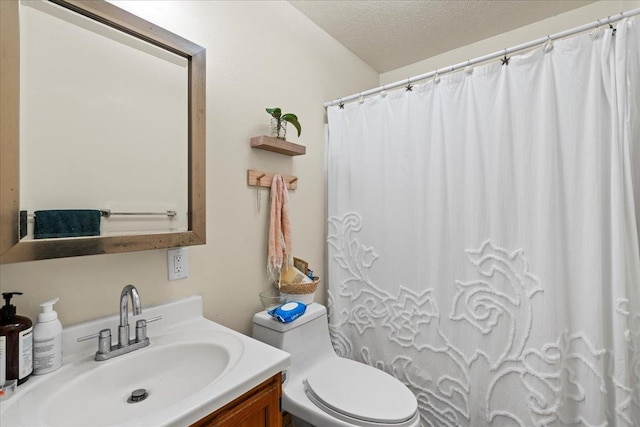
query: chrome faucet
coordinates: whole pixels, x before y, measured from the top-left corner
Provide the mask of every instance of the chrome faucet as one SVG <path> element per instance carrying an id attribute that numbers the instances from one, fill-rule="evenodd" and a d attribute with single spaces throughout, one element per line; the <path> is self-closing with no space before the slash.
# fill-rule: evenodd
<path id="1" fill-rule="evenodd" d="M 104 361 L 136 350 L 148 346 L 150 342 L 147 336 L 146 327 L 147 323 L 161 319 L 161 315 L 147 320 L 141 319 L 136 321 L 136 338 L 130 341 L 130 329 L 128 321 L 128 302 L 131 298 L 133 315 L 138 315 L 142 313 L 140 299 L 138 291 L 133 285 L 129 284 L 122 289 L 120 297 L 120 321 L 118 329 L 118 345 L 111 345 L 111 329 L 103 329 L 98 333 L 79 338 L 78 341 L 82 341 L 97 337 L 99 341 L 98 344 L 98 350 L 95 355 L 95 360 L 100 361 Z"/>
<path id="2" fill-rule="evenodd" d="M 133 285 L 129 284 L 122 289 L 120 297 L 120 322 L 118 330 L 118 347 L 121 348 L 129 345 L 130 330 L 128 320 L 128 301 L 130 296 L 132 304 L 133 315 L 138 315 L 142 313 L 139 295 L 137 290 Z"/>

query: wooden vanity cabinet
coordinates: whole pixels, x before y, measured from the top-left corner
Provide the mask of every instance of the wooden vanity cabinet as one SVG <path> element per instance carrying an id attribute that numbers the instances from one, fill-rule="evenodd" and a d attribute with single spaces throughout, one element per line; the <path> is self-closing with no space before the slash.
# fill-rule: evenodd
<path id="1" fill-rule="evenodd" d="M 277 374 L 231 402 L 195 423 L 190 427 L 282 427 L 282 415 L 280 409 L 281 387 L 281 373 Z"/>

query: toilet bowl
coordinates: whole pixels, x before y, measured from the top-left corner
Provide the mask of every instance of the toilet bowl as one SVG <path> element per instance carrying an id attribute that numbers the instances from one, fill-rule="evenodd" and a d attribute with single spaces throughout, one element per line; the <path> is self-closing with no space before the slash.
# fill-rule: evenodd
<path id="1" fill-rule="evenodd" d="M 275 320 L 264 311 L 253 315 L 253 337 L 291 354 L 291 367 L 285 372 L 282 394 L 282 409 L 292 415 L 295 427 L 315 426 L 320 427 L 414 427 L 421 425 L 416 398 L 408 388 L 393 376 L 370 366 L 337 356 L 330 341 L 326 308 L 322 305 L 314 303 L 308 306 L 305 314 L 290 323 L 282 323 Z"/>

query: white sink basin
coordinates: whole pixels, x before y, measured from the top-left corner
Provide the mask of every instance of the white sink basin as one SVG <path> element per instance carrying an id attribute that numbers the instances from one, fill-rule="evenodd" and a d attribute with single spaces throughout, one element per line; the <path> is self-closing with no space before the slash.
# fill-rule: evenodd
<path id="1" fill-rule="evenodd" d="M 36 399 L 43 394 L 51 397 L 41 402 L 41 414 L 45 424 L 52 427 L 75 426 L 111 426 L 123 423 L 163 409 L 200 391 L 218 379 L 232 368 L 241 356 L 243 347 L 239 339 L 229 334 L 219 332 L 207 334 L 204 342 L 198 334 L 171 334 L 154 338 L 150 346 L 104 362 L 94 362 L 97 366 L 80 376 L 72 370 L 43 386 Z M 138 389 L 145 389 L 149 395 L 142 402 L 128 403 L 131 392 Z"/>
<path id="2" fill-rule="evenodd" d="M 5 427 L 101 427 L 105 426 L 138 427 L 174 427 L 190 425 L 218 409 L 289 366 L 290 358 L 288 354 L 203 318 L 201 298 L 197 296 L 159 306 L 145 309 L 143 314 L 149 318 L 160 315 L 162 319 L 149 325 L 148 333 L 150 346 L 101 362 L 93 360 L 98 344 L 94 341 L 77 342 L 77 338 L 104 328 L 114 327 L 119 322 L 116 315 L 65 328 L 63 332 L 64 355 L 63 366 L 55 372 L 41 376 L 33 376 L 8 399 L 0 402 L 0 426 Z M 133 391 L 144 388 L 148 395 L 144 400 L 133 403 L 127 402 Z"/>

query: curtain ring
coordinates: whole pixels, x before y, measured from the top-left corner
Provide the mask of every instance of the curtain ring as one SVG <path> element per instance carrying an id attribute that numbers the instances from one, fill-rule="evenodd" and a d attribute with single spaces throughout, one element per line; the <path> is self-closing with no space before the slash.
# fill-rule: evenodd
<path id="1" fill-rule="evenodd" d="M 612 25 L 610 16 L 608 16 L 608 19 L 609 29 L 613 30 L 612 31 L 612 36 L 615 36 L 616 34 L 617 29 Z"/>
<path id="2" fill-rule="evenodd" d="M 473 73 L 473 68 L 470 64 L 470 60 L 467 60 L 467 66 L 466 66 L 464 71 L 469 75 Z"/>
<path id="3" fill-rule="evenodd" d="M 363 97 L 361 92 L 360 91 L 358 100 L 359 104 L 363 104 L 364 102 L 364 97 Z"/>
<path id="4" fill-rule="evenodd" d="M 547 35 L 547 40 L 544 44 L 543 46 L 543 50 L 545 53 L 549 53 L 553 48 L 553 45 L 551 39 L 549 35 Z"/>
<path id="5" fill-rule="evenodd" d="M 591 30 L 590 35 L 593 41 L 594 40 L 598 39 L 603 35 L 603 31 L 602 27 L 603 23 L 598 18 L 596 21 L 596 26 Z"/>
<path id="6" fill-rule="evenodd" d="M 507 57 L 507 48 L 505 48 L 504 51 L 504 56 L 501 60 L 502 64 L 500 65 L 509 65 L 509 61 L 510 59 L 511 58 Z"/>
<path id="7" fill-rule="evenodd" d="M 413 85 L 411 83 L 410 78 L 407 78 L 407 85 L 405 87 L 406 91 L 412 91 Z"/>
<path id="8" fill-rule="evenodd" d="M 435 74 L 433 80 L 435 84 L 436 82 L 436 84 L 440 82 L 440 79 L 438 69 L 436 69 Z"/>

